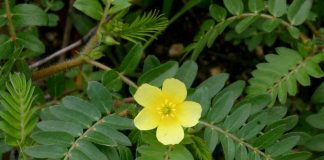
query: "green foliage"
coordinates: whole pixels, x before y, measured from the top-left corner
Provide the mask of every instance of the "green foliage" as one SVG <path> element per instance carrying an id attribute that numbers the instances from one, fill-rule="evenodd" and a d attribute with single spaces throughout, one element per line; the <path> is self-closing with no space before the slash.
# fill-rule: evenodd
<path id="1" fill-rule="evenodd" d="M 277 97 L 278 97 L 280 103 L 285 103 L 288 95 L 296 96 L 298 89 L 297 82 L 304 86 L 308 86 L 311 84 L 310 80 L 310 76 L 317 78 L 323 77 L 324 74 L 318 63 L 322 62 L 321 58 L 323 55 L 322 53 L 315 55 L 310 55 L 303 58 L 297 51 L 287 48 L 280 47 L 276 49 L 278 55 L 274 54 L 269 54 L 265 56 L 267 63 L 261 63 L 256 66 L 258 69 L 252 72 L 253 77 L 249 81 L 250 86 L 247 89 L 247 93 L 251 96 L 266 93 L 271 94 L 273 99 L 272 104 L 274 103 Z"/>
<path id="2" fill-rule="evenodd" d="M 276 107 L 264 109 L 271 101 L 268 95 L 254 97 L 243 101 L 235 105 L 234 104 L 235 100 L 239 97 L 244 87 L 244 83 L 237 82 L 230 85 L 218 93 L 215 96 L 207 115 L 205 119 L 201 124 L 207 127 L 204 132 L 204 139 L 208 147 L 209 151 L 213 151 L 218 144 L 220 143 L 224 151 L 225 159 L 285 159 L 288 157 L 292 159 L 306 159 L 311 155 L 308 153 L 291 153 L 291 151 L 297 144 L 299 140 L 299 136 L 285 136 L 285 133 L 296 125 L 296 118 L 288 118 L 282 119 L 288 110 L 283 107 Z"/>
<path id="3" fill-rule="evenodd" d="M 9 75 L 9 81 L 6 85 L 6 91 L 1 91 L 0 95 L 2 96 L 0 101 L 3 109 L 0 113 L 1 120 L 0 123 L 0 128 L 5 134 L 5 142 L 10 145 L 15 147 L 20 146 L 24 146 L 29 134 L 32 131 L 38 120 L 37 112 L 37 108 L 32 106 L 36 97 L 34 92 L 35 88 L 32 84 L 31 80 L 26 80 L 26 77 L 24 75 L 16 73 L 16 74 Z"/>
<path id="4" fill-rule="evenodd" d="M 107 113 L 112 112 L 112 101 L 106 99 L 111 97 L 110 92 L 104 88 L 104 86 L 97 82 L 91 82 L 87 91 L 91 101 L 86 101 L 76 97 L 68 96 L 63 99 L 61 104 L 49 107 L 49 109 L 45 111 L 52 115 L 53 119 L 44 120 L 38 123 L 37 126 L 40 130 L 32 134 L 31 137 L 38 145 L 27 147 L 23 150 L 26 154 L 36 158 L 53 158 L 76 159 L 108 159 L 104 152 L 100 148 L 104 146 L 109 147 L 117 147 L 120 145 L 128 146 L 132 145 L 127 136 L 117 130 L 133 128 L 132 121 L 126 118 L 122 118 L 115 114 L 106 115 Z"/>
<path id="5" fill-rule="evenodd" d="M 324 126 L 323 91 L 324 83 L 319 84 L 324 76 L 321 63 L 324 59 L 323 45 L 322 10 L 323 2 L 318 0 L 229 0 L 215 1 L 203 0 L 175 1 L 164 0 L 159 3 L 149 0 L 134 1 L 124 0 L 75 0 L 72 5 L 67 1 L 59 0 L 19 1 L 3 0 L 0 7 L 0 116 L 0 154 L 8 156 L 12 159 L 20 159 L 109 160 L 146 160 L 150 159 L 191 160 L 195 159 L 206 160 L 218 159 L 233 160 L 323 160 L 324 144 Z M 136 130 L 133 121 L 140 108 L 133 96 L 139 86 L 145 83 L 160 87 L 166 78 L 176 78 L 183 82 L 188 90 L 186 100 L 199 103 L 202 108 L 201 118 L 196 126 L 184 129 L 184 138 L 180 144 L 165 146 L 156 139 L 156 130 L 142 131 Z M 45 69 L 33 66 L 46 57 L 70 51 L 78 53 L 54 59 L 45 65 Z M 163 33 L 164 37 L 157 37 L 169 26 L 171 27 Z M 154 8 L 162 8 L 162 14 Z M 182 50 L 182 44 L 188 45 Z M 178 54 L 171 54 L 175 49 Z M 230 73 L 218 73 L 219 67 L 222 72 Z M 151 43 L 158 38 L 159 42 Z"/>
<path id="6" fill-rule="evenodd" d="M 94 0 L 90 1 L 84 0 L 76 0 L 73 5 L 76 8 L 92 18 L 98 20 L 102 17 L 103 13 L 103 9 L 99 1 L 100 0 Z"/>
<path id="7" fill-rule="evenodd" d="M 147 38 L 149 38 L 153 37 L 154 33 L 157 32 L 164 30 L 168 24 L 168 20 L 156 10 L 147 13 L 143 13 L 145 14 L 139 17 L 138 17 L 132 22 L 128 25 L 124 25 L 121 31 L 117 33 L 121 38 L 131 41 L 135 43 L 138 41 L 146 41 Z"/>

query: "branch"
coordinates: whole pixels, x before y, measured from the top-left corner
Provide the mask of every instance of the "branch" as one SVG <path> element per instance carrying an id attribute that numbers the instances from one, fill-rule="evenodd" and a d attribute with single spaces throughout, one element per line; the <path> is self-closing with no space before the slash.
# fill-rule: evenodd
<path id="1" fill-rule="evenodd" d="M 250 13 L 243 13 L 243 14 L 235 16 L 230 17 L 225 20 L 234 20 L 248 17 L 253 16 L 259 16 L 264 19 L 268 19 L 273 20 L 278 18 L 267 14 Z M 299 39 L 303 42 L 309 41 L 309 38 L 305 34 L 301 32 L 299 36 Z M 286 21 L 285 21 L 281 19 L 280 18 L 281 24 L 281 25 L 287 28 L 292 26 L 291 24 Z"/>
<path id="2" fill-rule="evenodd" d="M 16 33 L 15 28 L 12 21 L 12 13 L 11 15 L 9 0 L 5 0 L 6 13 L 5 14 L 8 20 L 8 24 L 7 24 L 11 38 L 14 43 L 16 42 Z"/>
<path id="3" fill-rule="evenodd" d="M 253 151 L 257 154 L 258 154 L 263 157 L 267 160 L 273 160 L 270 155 L 267 155 L 263 152 L 257 148 L 254 147 L 248 143 L 247 143 L 243 140 L 228 132 L 219 127 L 216 126 L 203 121 L 200 121 L 199 123 L 220 133 L 232 139 L 238 143 L 243 145 L 249 149 Z"/>
<path id="4" fill-rule="evenodd" d="M 39 80 L 50 75 L 57 73 L 64 70 L 78 66 L 84 63 L 84 62 L 83 58 L 79 57 L 77 57 L 77 58 L 54 65 L 44 69 L 42 69 L 33 73 L 32 78 L 33 81 Z"/>
<path id="5" fill-rule="evenodd" d="M 324 41 L 324 37 L 315 27 L 311 22 L 307 21 L 306 24 L 313 34 L 318 37 L 323 41 Z"/>
<path id="6" fill-rule="evenodd" d="M 82 40 L 79 40 L 70 45 L 55 52 L 50 55 L 49 56 L 34 63 L 29 66 L 30 69 L 36 68 L 41 65 L 55 58 L 56 57 L 61 55 L 81 45 L 82 44 Z"/>
<path id="7" fill-rule="evenodd" d="M 100 35 L 99 35 L 102 24 L 106 21 L 106 17 L 108 16 L 109 7 L 110 9 L 111 0 L 109 0 L 108 3 L 105 8 L 104 13 L 96 30 L 96 33 L 90 40 L 84 48 L 80 54 L 82 54 L 80 56 L 69 61 L 63 62 L 35 72 L 34 74 L 33 72 L 32 79 L 34 80 L 38 80 L 53 74 L 61 71 L 67 69 L 83 64 L 85 62 L 83 57 L 82 56 L 86 54 L 91 52 L 96 46 L 99 40 Z M 56 54 L 54 57 L 59 55 L 60 54 Z M 46 58 L 50 60 L 52 58 Z M 89 35 L 91 32 L 90 30 L 90 32 Z"/>

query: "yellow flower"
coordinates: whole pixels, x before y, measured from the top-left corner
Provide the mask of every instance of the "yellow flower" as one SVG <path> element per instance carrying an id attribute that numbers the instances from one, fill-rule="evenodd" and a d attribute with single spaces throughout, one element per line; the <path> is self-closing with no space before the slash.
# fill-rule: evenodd
<path id="1" fill-rule="evenodd" d="M 184 101 L 187 95 L 187 91 L 185 85 L 180 81 L 171 77 L 170 79 L 166 79 L 163 83 L 162 89 L 152 86 L 148 84 L 144 84 L 139 87 L 134 96 L 135 100 L 144 107 L 135 118 L 134 121 L 135 126 L 140 130 L 149 130 L 153 129 L 157 127 L 157 131 L 156 134 L 158 141 L 165 145 L 174 144 L 179 144 L 184 137 L 184 132 L 182 127 L 191 127 L 195 126 L 198 122 L 201 115 L 202 110 L 201 105 L 195 102 L 191 101 Z"/>

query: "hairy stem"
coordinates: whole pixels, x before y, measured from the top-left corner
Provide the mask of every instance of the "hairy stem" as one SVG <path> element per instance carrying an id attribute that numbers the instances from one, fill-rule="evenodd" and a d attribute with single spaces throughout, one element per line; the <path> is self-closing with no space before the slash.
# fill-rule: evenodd
<path id="1" fill-rule="evenodd" d="M 9 0 L 5 0 L 5 4 L 6 12 L 5 14 L 8 20 L 7 26 L 8 26 L 9 33 L 13 42 L 16 42 L 16 33 L 15 28 L 12 21 L 12 15 L 10 9 L 10 5 Z"/>
<path id="2" fill-rule="evenodd" d="M 73 67 L 79 66 L 80 65 L 84 63 L 84 61 L 81 57 L 77 57 L 77 58 L 54 65 L 47 68 L 42 69 L 33 73 L 32 78 L 32 80 L 39 80 L 46 77 L 50 75 L 52 75 L 61 71 L 69 69 Z"/>
<path id="3" fill-rule="evenodd" d="M 263 157 L 267 160 L 273 160 L 270 155 L 265 154 L 265 153 L 258 149 L 259 148 L 254 147 L 248 143 L 247 143 L 243 140 L 236 136 L 226 131 L 221 128 L 216 126 L 203 121 L 200 121 L 199 123 L 220 133 L 230 138 L 238 143 L 243 145 L 257 154 L 258 154 Z"/>
<path id="4" fill-rule="evenodd" d="M 97 29 L 96 33 L 90 40 L 81 52 L 79 57 L 77 57 L 69 61 L 66 61 L 49 67 L 38 71 L 34 72 L 32 78 L 34 80 L 38 80 L 48 76 L 56 73 L 73 67 L 78 66 L 84 63 L 84 60 L 82 56 L 91 52 L 96 46 L 100 38 L 100 32 L 102 25 L 105 21 L 108 14 L 109 8 L 110 8 L 111 0 L 109 0 L 108 3 L 105 8 L 104 13 L 101 19 Z"/>

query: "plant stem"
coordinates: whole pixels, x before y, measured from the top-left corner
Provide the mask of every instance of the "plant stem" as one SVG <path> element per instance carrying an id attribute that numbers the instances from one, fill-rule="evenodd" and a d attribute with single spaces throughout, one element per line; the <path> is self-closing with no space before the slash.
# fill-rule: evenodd
<path id="1" fill-rule="evenodd" d="M 235 16 L 230 17 L 225 20 L 234 20 L 248 17 L 255 16 L 259 16 L 264 19 L 268 19 L 273 20 L 278 18 L 267 14 L 250 13 L 243 13 L 243 14 Z M 299 36 L 299 38 L 302 42 L 306 42 L 310 40 L 309 39 L 305 34 L 301 32 Z M 280 19 L 281 23 L 281 25 L 287 28 L 292 26 L 291 24 L 286 21 Z"/>
<path id="2" fill-rule="evenodd" d="M 164 160 L 169 160 L 169 155 L 172 150 L 172 147 L 174 146 L 170 145 L 169 144 L 168 149 L 165 154 Z"/>
<path id="3" fill-rule="evenodd" d="M 95 48 L 95 47 L 100 39 L 101 35 L 100 33 L 101 29 L 101 28 L 103 24 L 106 20 L 107 15 L 108 17 L 109 9 L 111 4 L 111 0 L 108 0 L 108 4 L 105 7 L 103 15 L 99 23 L 95 34 L 90 40 L 83 50 L 81 51 L 81 55 L 88 53 Z"/>
<path id="4" fill-rule="evenodd" d="M 220 133 L 232 139 L 242 145 L 243 145 L 249 149 L 253 151 L 257 154 L 258 154 L 263 157 L 267 160 L 273 160 L 270 155 L 266 155 L 265 153 L 258 149 L 259 148 L 254 147 L 248 143 L 247 143 L 243 140 L 228 132 L 219 127 L 216 126 L 203 121 L 200 121 L 199 123 Z"/>
<path id="5" fill-rule="evenodd" d="M 111 68 L 105 65 L 93 60 L 85 59 L 84 59 L 86 62 L 90 64 L 106 71 L 108 71 L 112 70 Z M 120 78 L 122 81 L 130 86 L 135 87 L 133 88 L 138 88 L 138 87 L 135 82 L 134 82 L 128 78 L 123 75 L 122 73 L 118 73 Z"/>
<path id="6" fill-rule="evenodd" d="M 66 47 L 59 50 L 51 54 L 47 57 L 45 57 L 45 58 L 38 61 L 30 65 L 30 66 L 28 67 L 32 69 L 37 67 L 51 60 L 56 57 L 65 53 L 81 45 L 82 44 L 82 40 L 79 40 L 75 42 Z"/>
<path id="7" fill-rule="evenodd" d="M 306 24 L 313 34 L 318 37 L 323 41 L 324 41 L 324 37 L 315 27 L 311 22 L 307 21 Z"/>
<path id="8" fill-rule="evenodd" d="M 72 60 L 63 62 L 49 67 L 35 72 L 33 73 L 32 78 L 34 80 L 38 80 L 48 76 L 56 73 L 73 67 L 78 66 L 84 63 L 85 62 L 83 57 L 80 57 L 91 52 L 96 46 L 99 40 L 100 32 L 102 25 L 105 21 L 109 11 L 110 5 L 111 0 L 109 0 L 108 3 L 105 8 L 104 13 L 99 23 L 96 33 L 90 40 L 86 45 L 82 51 L 81 50 L 80 56 L 73 59 Z M 50 59 L 54 57 L 51 57 L 47 59 Z M 37 65 L 33 65 L 33 67 L 35 66 Z M 58 53 L 56 56 L 59 55 Z"/>
<path id="9" fill-rule="evenodd" d="M 77 57 L 77 58 L 54 65 L 44 69 L 42 69 L 33 73 L 32 78 L 32 80 L 36 81 L 37 80 L 41 79 L 50 75 L 57 73 L 61 71 L 66 70 L 73 67 L 78 66 L 84 63 L 84 62 L 83 58 L 79 57 Z"/>
<path id="10" fill-rule="evenodd" d="M 16 33 L 15 28 L 12 21 L 12 14 L 10 10 L 10 5 L 9 0 L 5 0 L 6 14 L 5 14 L 8 20 L 7 26 L 8 26 L 9 33 L 13 42 L 15 43 L 16 41 Z"/>

